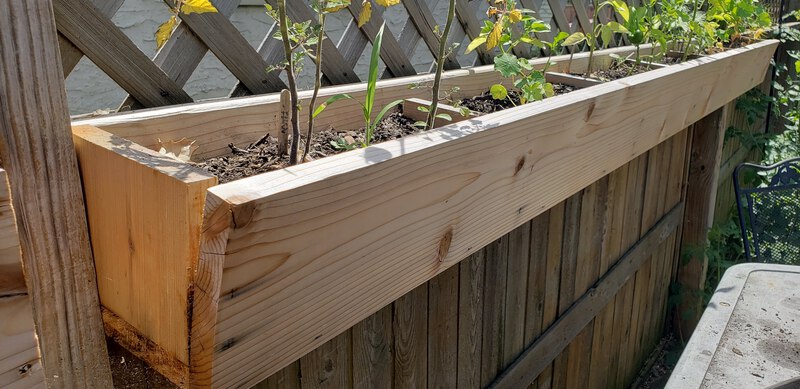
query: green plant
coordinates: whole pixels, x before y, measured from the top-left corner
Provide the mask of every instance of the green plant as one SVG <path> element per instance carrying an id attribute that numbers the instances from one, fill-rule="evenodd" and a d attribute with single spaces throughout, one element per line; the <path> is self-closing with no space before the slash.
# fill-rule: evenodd
<path id="1" fill-rule="evenodd" d="M 487 49 L 499 48 L 500 52 L 494 59 L 494 69 L 500 73 L 504 78 L 510 78 L 515 88 L 519 91 L 520 101 L 523 104 L 530 101 L 536 101 L 554 95 L 553 86 L 546 81 L 543 71 L 535 70 L 527 59 L 519 58 L 513 53 L 513 49 L 520 44 L 530 44 L 540 48 L 553 47 L 559 43 L 547 45 L 534 36 L 538 33 L 550 31 L 549 25 L 533 16 L 533 11 L 516 7 L 516 2 L 512 0 L 494 0 L 486 14 L 490 19 L 485 21 L 480 34 L 467 47 L 467 54 L 485 43 Z M 502 100 L 508 98 L 509 94 L 507 89 L 501 84 L 496 84 L 490 87 L 490 92 L 495 99 Z M 522 34 L 515 34 L 514 25 L 522 25 Z M 567 38 L 562 36 L 561 40 Z"/>
<path id="2" fill-rule="evenodd" d="M 628 34 L 629 32 L 626 28 L 616 21 L 610 21 L 604 24 L 599 22 L 599 15 L 601 10 L 604 6 L 609 5 L 620 11 L 623 7 L 627 11 L 627 5 L 625 5 L 624 0 L 612 0 L 603 2 L 598 4 L 598 0 L 593 0 L 594 11 L 593 15 L 594 27 L 589 31 L 576 32 L 567 37 L 562 44 L 564 46 L 574 46 L 586 41 L 589 48 L 589 56 L 586 75 L 591 75 L 593 72 L 593 61 L 595 48 L 597 47 L 599 38 L 603 48 L 607 47 L 613 38 L 614 33 Z"/>
<path id="3" fill-rule="evenodd" d="M 705 0 L 663 0 L 659 2 L 660 12 L 654 15 L 654 23 L 660 26 L 660 30 L 664 33 L 667 41 L 679 44 L 678 51 L 682 52 L 682 61 L 686 60 L 689 55 L 695 54 L 713 46 L 717 42 L 716 33 L 717 24 L 706 19 L 705 11 L 701 10 L 705 7 Z"/>
<path id="4" fill-rule="evenodd" d="M 717 33 L 717 38 L 721 41 L 732 45 L 749 42 L 751 36 L 756 39 L 760 37 L 772 23 L 769 13 L 759 4 L 757 0 L 709 0 L 709 6 L 706 15 L 707 19 L 718 24 Z"/>
<path id="5" fill-rule="evenodd" d="M 365 98 L 363 103 L 358 102 L 362 108 L 362 113 L 365 125 L 365 137 L 362 146 L 367 148 L 372 141 L 374 133 L 378 125 L 385 115 L 393 108 L 403 102 L 402 99 L 393 101 L 382 108 L 374 118 L 372 118 L 375 100 L 376 87 L 378 76 L 380 51 L 385 27 L 385 23 L 381 27 L 373 43 L 370 61 L 369 74 Z M 339 94 L 333 96 L 328 99 L 315 110 L 314 115 L 318 115 L 329 105 L 339 100 L 346 99 L 354 99 L 350 94 Z"/>
<path id="6" fill-rule="evenodd" d="M 308 124 L 306 136 L 306 146 L 301 160 L 305 160 L 310 149 L 315 118 L 319 114 L 315 108 L 322 82 L 322 64 L 323 58 L 322 43 L 325 38 L 325 27 L 328 14 L 334 13 L 350 5 L 351 0 L 312 0 L 312 7 L 316 13 L 318 25 L 313 28 L 313 32 L 316 36 L 316 43 L 315 52 L 311 57 L 315 63 L 315 75 L 313 92 L 309 103 L 308 116 Z"/>
<path id="7" fill-rule="evenodd" d="M 659 43 L 659 48 L 662 54 L 666 51 L 667 43 L 667 35 L 662 32 L 654 19 L 654 2 L 649 2 L 645 1 L 641 6 L 629 6 L 623 1 L 612 1 L 611 4 L 622 20 L 621 26 L 627 36 L 630 43 L 636 47 L 635 56 L 635 63 L 637 67 L 641 62 L 641 45 L 647 43 L 652 40 Z"/>
<path id="8" fill-rule="evenodd" d="M 298 23 L 293 23 L 288 19 L 286 11 L 286 0 L 277 0 L 277 10 L 269 3 L 265 4 L 267 14 L 278 24 L 280 31 L 272 37 L 283 42 L 284 61 L 266 70 L 270 71 L 282 69 L 286 71 L 291 103 L 291 113 L 290 117 L 292 133 L 291 144 L 289 149 L 290 165 L 298 164 L 298 155 L 300 140 L 299 109 L 300 111 L 296 74 L 302 70 L 302 62 L 307 53 L 307 45 L 312 46 L 318 43 L 318 27 L 311 27 L 311 20 Z M 281 155 L 285 153 L 286 145 L 282 144 L 278 147 Z"/>
<path id="9" fill-rule="evenodd" d="M 439 45 L 436 61 L 436 69 L 434 83 L 432 88 L 431 103 L 425 125 L 425 128 L 432 129 L 436 118 L 439 117 L 447 118 L 444 116 L 437 115 L 438 104 L 440 97 L 440 93 L 441 79 L 444 67 L 445 58 L 449 55 L 447 41 L 455 15 L 456 0 L 449 0 L 448 11 L 445 27 L 441 34 L 438 35 Z M 456 49 L 454 47 L 449 50 Z M 453 120 L 451 118 L 447 120 Z"/>

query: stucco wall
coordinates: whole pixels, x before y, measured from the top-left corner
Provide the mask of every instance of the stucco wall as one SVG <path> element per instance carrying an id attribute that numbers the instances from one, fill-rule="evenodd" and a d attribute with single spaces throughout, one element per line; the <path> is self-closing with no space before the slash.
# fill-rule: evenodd
<path id="1" fill-rule="evenodd" d="M 71 113 L 76 114 L 92 112 L 101 109 L 116 109 L 126 94 L 121 88 L 101 71 L 88 59 L 84 58 L 66 80 L 66 85 Z M 161 0 L 127 0 L 112 20 L 148 56 L 152 58 L 155 53 L 156 45 L 153 35 L 159 25 L 169 17 L 169 13 Z M 196 100 L 226 97 L 237 81 L 213 54 L 208 53 L 186 85 L 185 90 Z M 233 23 L 253 47 L 258 46 L 272 24 L 271 20 L 265 15 L 263 7 L 259 1 L 245 0 L 232 17 Z M 409 17 L 401 5 L 389 9 L 384 16 L 389 29 L 398 37 Z M 328 20 L 328 34 L 338 42 L 347 24 L 352 18 L 348 12 L 341 12 Z M 429 71 L 433 58 L 424 43 L 420 42 L 411 61 L 419 72 Z M 444 24 L 447 2 L 442 0 L 427 0 L 438 23 Z M 370 47 L 368 46 L 355 71 L 365 80 Z M 312 79 L 310 72 L 312 67 L 310 63 L 300 81 L 302 86 L 308 87 Z M 474 54 L 463 59 L 462 63 L 471 64 L 474 60 Z M 480 1 L 482 8 L 486 2 Z"/>

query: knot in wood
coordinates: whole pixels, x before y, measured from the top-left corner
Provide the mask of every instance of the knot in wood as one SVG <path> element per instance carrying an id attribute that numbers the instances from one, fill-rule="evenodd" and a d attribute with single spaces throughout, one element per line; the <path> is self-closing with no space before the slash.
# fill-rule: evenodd
<path id="1" fill-rule="evenodd" d="M 442 237 L 439 243 L 439 246 L 437 254 L 437 262 L 439 263 L 443 262 L 449 251 L 451 244 L 453 236 L 453 228 L 449 227 L 448 229 Z"/>

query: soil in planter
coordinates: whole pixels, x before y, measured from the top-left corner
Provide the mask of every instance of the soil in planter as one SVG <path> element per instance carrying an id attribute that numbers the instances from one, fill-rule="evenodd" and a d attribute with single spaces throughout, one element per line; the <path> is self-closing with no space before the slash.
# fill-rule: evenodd
<path id="1" fill-rule="evenodd" d="M 608 69 L 595 71 L 589 78 L 597 79 L 603 82 L 607 82 L 646 72 L 652 69 L 644 63 L 637 65 L 624 62 L 614 64 Z M 587 77 L 585 74 L 572 74 L 577 76 Z"/>
<path id="2" fill-rule="evenodd" d="M 488 114 L 514 107 L 520 104 L 519 93 L 512 91 L 509 92 L 509 99 L 499 100 L 494 99 L 488 91 L 480 95 L 470 98 L 461 100 L 460 104 L 479 114 Z M 573 86 L 559 83 L 553 84 L 555 95 L 559 95 L 571 92 L 579 88 Z"/>
<path id="3" fill-rule="evenodd" d="M 194 165 L 217 176 L 220 183 L 225 183 L 267 172 L 284 168 L 289 166 L 289 156 L 278 157 L 278 142 L 276 138 L 268 137 L 262 144 L 246 149 L 237 148 L 230 144 L 232 153 L 227 155 L 208 159 L 204 161 L 195 163 Z M 334 147 L 331 142 L 337 143 L 341 138 L 356 148 L 364 141 L 364 130 L 354 131 L 339 131 L 332 128 L 312 135 L 312 140 L 308 157 L 309 161 L 341 153 L 348 150 Z M 397 111 L 388 115 L 379 123 L 373 137 L 373 144 L 400 138 L 421 130 L 413 126 L 414 122 Z M 300 146 L 305 146 L 305 139 L 303 138 Z M 302 150 L 300 150 L 298 158 L 302 158 Z"/>
<path id="4" fill-rule="evenodd" d="M 278 156 L 278 139 L 269 136 L 261 144 L 244 149 L 229 145 L 233 153 L 191 164 L 216 176 L 221 184 L 290 166 L 288 155 Z M 364 140 L 364 128 L 357 131 L 340 131 L 333 128 L 313 134 L 308 159 L 314 160 L 348 151 L 347 149 L 334 147 L 333 144 L 343 140 L 347 143 L 353 145 L 353 149 L 358 148 Z M 379 124 L 373 136 L 373 144 L 401 138 L 407 135 L 421 132 L 420 128 L 413 126 L 414 121 L 397 111 L 386 116 Z M 519 105 L 519 97 L 515 92 L 510 92 L 511 100 L 494 100 L 487 92 L 479 96 L 463 100 L 462 104 L 479 114 L 487 114 Z M 563 84 L 554 84 L 555 95 L 567 93 L 578 88 Z M 306 145 L 303 137 L 300 148 Z M 298 159 L 302 157 L 301 149 Z"/>

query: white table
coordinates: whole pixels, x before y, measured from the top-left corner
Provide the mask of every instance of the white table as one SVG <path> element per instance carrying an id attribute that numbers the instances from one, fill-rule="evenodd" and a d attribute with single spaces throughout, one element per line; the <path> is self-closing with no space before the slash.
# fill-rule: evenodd
<path id="1" fill-rule="evenodd" d="M 668 382 L 666 388 L 680 389 L 689 388 L 764 388 L 800 376 L 800 266 L 761 264 L 734 265 L 724 275 Z"/>

